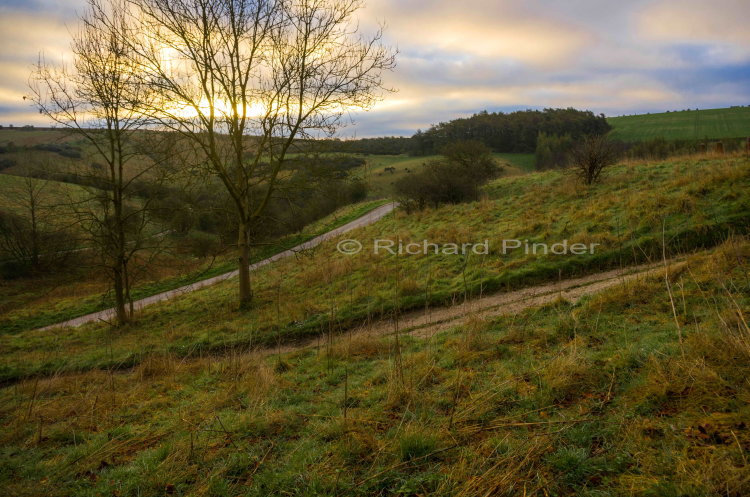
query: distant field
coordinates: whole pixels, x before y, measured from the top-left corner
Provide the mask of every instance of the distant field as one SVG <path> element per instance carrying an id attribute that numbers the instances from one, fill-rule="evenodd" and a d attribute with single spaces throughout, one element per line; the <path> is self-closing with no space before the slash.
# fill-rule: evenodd
<path id="1" fill-rule="evenodd" d="M 81 138 L 65 130 L 35 129 L 11 128 L 2 128 L 0 131 L 0 146 L 6 145 L 11 142 L 18 146 L 31 146 L 48 143 L 70 143 L 79 142 Z"/>
<path id="2" fill-rule="evenodd" d="M 535 154 L 531 153 L 497 153 L 492 155 L 500 161 L 505 162 L 526 172 L 531 172 L 535 171 Z"/>
<path id="3" fill-rule="evenodd" d="M 384 155 L 382 156 L 371 156 L 367 157 L 367 170 L 363 171 L 366 178 L 370 186 L 370 193 L 372 197 L 377 198 L 390 196 L 393 191 L 393 184 L 398 180 L 412 173 L 420 171 L 426 163 L 437 158 L 438 156 L 413 157 L 405 155 Z M 393 171 L 385 169 L 390 167 L 394 167 Z"/>
<path id="4" fill-rule="evenodd" d="M 703 139 L 736 138 L 750 136 L 750 107 L 735 107 L 719 109 L 695 110 L 608 118 L 608 122 L 614 127 L 611 137 L 625 141 L 637 141 L 657 138 L 674 139 Z"/>
<path id="5" fill-rule="evenodd" d="M 8 174 L 0 174 L 0 210 L 6 210 L 21 215 L 27 215 L 26 209 L 22 208 L 24 196 L 27 187 L 25 182 L 30 180 L 35 189 L 40 189 L 39 200 L 46 208 L 55 208 L 58 212 L 73 199 L 78 200 L 86 197 L 86 189 L 77 185 L 53 181 L 46 181 L 35 179 L 30 179 Z"/>

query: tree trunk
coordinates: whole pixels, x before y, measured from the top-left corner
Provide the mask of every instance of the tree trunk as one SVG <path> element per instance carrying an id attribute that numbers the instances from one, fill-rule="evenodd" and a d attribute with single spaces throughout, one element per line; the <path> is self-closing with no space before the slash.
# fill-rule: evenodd
<path id="1" fill-rule="evenodd" d="M 118 264 L 114 269 L 115 308 L 116 318 L 119 325 L 125 324 L 128 320 L 128 316 L 126 308 L 125 289 L 125 278 L 121 266 Z"/>
<path id="2" fill-rule="evenodd" d="M 246 222 L 242 221 L 240 223 L 238 237 L 239 261 L 239 302 L 241 308 L 248 308 L 252 301 L 252 292 L 250 278 L 250 252 L 248 232 L 248 227 Z"/>
<path id="3" fill-rule="evenodd" d="M 31 210 L 32 248 L 32 252 L 31 256 L 32 260 L 32 266 L 35 270 L 39 269 L 40 263 L 40 250 L 39 233 L 36 216 L 36 209 L 34 203 L 34 199 L 32 198 Z"/>

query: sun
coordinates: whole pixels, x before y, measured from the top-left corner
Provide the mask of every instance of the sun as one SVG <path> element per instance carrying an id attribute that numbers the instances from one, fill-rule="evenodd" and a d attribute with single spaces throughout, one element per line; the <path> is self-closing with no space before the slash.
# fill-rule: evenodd
<path id="1" fill-rule="evenodd" d="M 225 118 L 235 115 L 242 116 L 249 118 L 256 118 L 261 117 L 267 113 L 267 107 L 259 102 L 251 102 L 246 105 L 244 111 L 241 109 L 234 110 L 233 106 L 225 99 L 218 99 L 212 100 L 204 96 L 196 105 L 186 102 L 174 104 L 169 110 L 169 112 L 181 118 L 187 119 L 210 115 L 212 108 L 214 116 Z"/>

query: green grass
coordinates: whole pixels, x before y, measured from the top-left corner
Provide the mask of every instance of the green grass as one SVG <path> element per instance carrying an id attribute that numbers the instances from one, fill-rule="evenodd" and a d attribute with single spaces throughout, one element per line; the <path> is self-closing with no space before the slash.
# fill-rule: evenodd
<path id="1" fill-rule="evenodd" d="M 517 168 L 525 172 L 535 172 L 535 155 L 528 153 L 496 153 L 492 155 L 501 162 L 505 162 L 516 168 Z"/>
<path id="2" fill-rule="evenodd" d="M 483 496 L 487 495 L 681 497 L 750 494 L 750 403 L 750 330 L 747 325 L 750 290 L 747 285 L 750 244 L 734 240 L 709 253 L 692 257 L 685 267 L 672 271 L 671 281 L 678 304 L 674 311 L 661 273 L 574 303 L 560 301 L 521 313 L 485 320 L 475 318 L 428 341 L 404 335 L 383 337 L 358 336 L 298 352 L 265 358 L 243 353 L 185 361 L 173 354 L 154 353 L 134 370 L 111 373 L 100 371 L 31 380 L 0 390 L 0 485 L 8 495 L 83 496 L 103 495 L 134 496 L 322 496 Z"/>
<path id="3" fill-rule="evenodd" d="M 750 136 L 750 107 L 734 107 L 718 109 L 696 110 L 617 117 L 611 117 L 606 120 L 615 128 L 611 133 L 612 138 L 630 142 L 662 138 L 670 140 L 682 139 L 687 140 L 738 138 Z"/>
<path id="4" fill-rule="evenodd" d="M 422 170 L 429 161 L 437 159 L 439 156 L 414 157 L 403 155 L 398 156 L 370 156 L 366 158 L 368 163 L 361 172 L 367 181 L 370 187 L 370 195 L 376 197 L 391 197 L 394 193 L 393 185 L 400 179 L 412 174 L 417 173 Z M 394 168 L 394 171 L 386 171 L 386 168 Z"/>
<path id="5" fill-rule="evenodd" d="M 333 327 L 344 329 L 371 316 L 387 315 L 395 309 L 423 308 L 425 304 L 447 304 L 481 293 L 510 289 L 661 258 L 663 229 L 669 255 L 714 246 L 732 233 L 745 232 L 750 224 L 750 164 L 744 158 L 678 160 L 613 167 L 602 184 L 587 188 L 577 185 L 571 176 L 559 171 L 529 174 L 495 180 L 487 188 L 488 198 L 479 202 L 428 210 L 411 215 L 399 212 L 373 225 L 342 236 L 360 240 L 367 248 L 355 256 L 344 256 L 336 251 L 336 241 L 254 272 L 255 305 L 248 312 L 236 309 L 236 281 L 231 280 L 144 310 L 133 325 L 117 331 L 93 324 L 64 331 L 30 331 L 0 335 L 1 378 L 11 380 L 41 373 L 133 366 L 155 352 L 188 356 L 258 345 L 272 345 L 320 335 Z M 374 255 L 372 248 L 373 239 L 456 243 L 490 241 L 491 255 L 468 257 L 440 254 L 414 256 Z M 504 255 L 499 252 L 502 238 L 552 243 L 567 239 L 571 243 L 600 243 L 595 254 L 558 256 L 526 254 L 517 250 Z M 16 326 L 47 310 L 32 307 L 6 315 L 5 327 Z"/>

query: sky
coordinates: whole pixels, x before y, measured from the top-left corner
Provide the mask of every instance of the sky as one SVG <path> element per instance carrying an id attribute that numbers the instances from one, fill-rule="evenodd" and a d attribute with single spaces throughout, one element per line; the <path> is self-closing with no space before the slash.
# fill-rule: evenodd
<path id="1" fill-rule="evenodd" d="M 367 0 L 359 14 L 361 30 L 371 32 L 381 23 L 385 25 L 385 42 L 399 49 L 396 68 L 385 76 L 385 84 L 396 91 L 390 92 L 369 112 L 355 112 L 341 136 L 409 136 L 436 123 L 486 110 L 504 112 L 526 108 L 573 107 L 613 116 L 626 114 L 750 104 L 750 0 Z M 76 28 L 76 15 L 82 10 L 83 0 L 0 0 L 0 125 L 50 124 L 23 100 L 31 67 L 42 51 L 48 60 L 66 57 L 70 29 Z"/>

